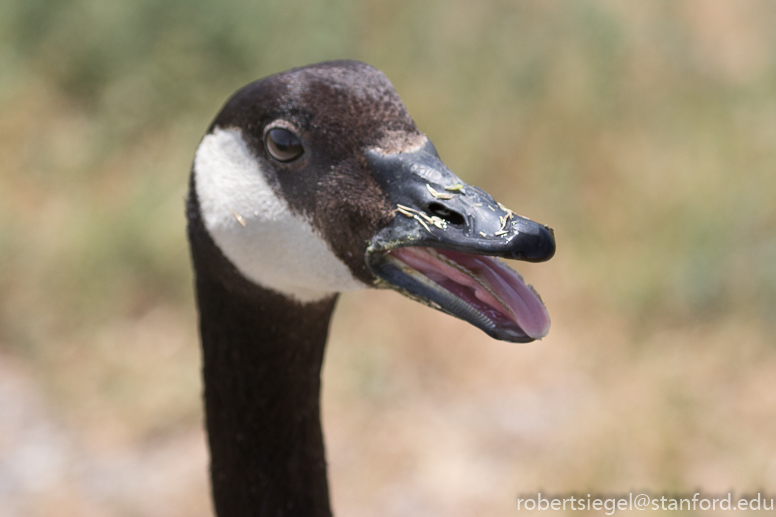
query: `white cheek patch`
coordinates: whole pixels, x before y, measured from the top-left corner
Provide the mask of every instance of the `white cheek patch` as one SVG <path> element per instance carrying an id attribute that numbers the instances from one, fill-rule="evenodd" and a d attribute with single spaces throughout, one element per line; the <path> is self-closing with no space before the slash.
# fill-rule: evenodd
<path id="1" fill-rule="evenodd" d="M 302 302 L 316 301 L 341 291 L 362 289 L 369 286 L 354 278 L 346 265 L 335 256 L 326 243 L 305 218 L 292 213 L 285 200 L 278 197 L 269 185 L 257 159 L 253 157 L 237 128 L 223 129 L 217 128 L 203 139 L 195 155 L 194 170 L 197 196 L 206 228 L 225 256 L 251 281 Z"/>

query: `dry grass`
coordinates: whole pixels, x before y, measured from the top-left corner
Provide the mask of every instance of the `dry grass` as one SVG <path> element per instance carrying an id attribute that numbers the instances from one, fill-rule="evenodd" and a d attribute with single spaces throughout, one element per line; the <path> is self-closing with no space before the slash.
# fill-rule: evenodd
<path id="1" fill-rule="evenodd" d="M 729 491 L 776 490 L 776 207 L 776 64 L 775 8 L 769 1 L 577 2 L 286 2 L 156 2 L 13 0 L 0 5 L 0 514 L 4 516 L 209 516 L 199 393 L 199 359 L 182 207 L 187 171 L 200 134 L 228 94 L 249 80 L 299 64 L 340 57 L 363 59 L 384 70 L 449 166 L 465 179 L 495 193 L 506 206 L 557 228 L 558 256 L 549 263 L 519 267 L 541 293 L 554 321 L 546 340 L 521 347 L 492 341 L 471 327 L 390 293 L 366 292 L 343 296 L 334 322 L 324 375 L 324 415 L 336 515 L 515 515 L 518 492 Z"/>

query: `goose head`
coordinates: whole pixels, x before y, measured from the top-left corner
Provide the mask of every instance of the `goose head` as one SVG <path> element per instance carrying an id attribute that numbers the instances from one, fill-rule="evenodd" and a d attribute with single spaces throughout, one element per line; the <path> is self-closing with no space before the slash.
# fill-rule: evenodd
<path id="1" fill-rule="evenodd" d="M 473 324 L 494 338 L 516 342 L 531 341 L 545 336 L 551 323 L 540 297 L 501 258 L 540 262 L 553 257 L 555 245 L 552 229 L 516 214 L 479 188 L 466 184 L 444 165 L 431 141 L 419 131 L 387 77 L 377 70 L 360 62 L 336 61 L 291 70 L 247 85 L 228 100 L 204 137 L 195 155 L 191 190 L 207 233 L 231 266 L 252 283 L 302 304 L 319 301 L 341 292 L 371 287 L 392 288 L 411 298 Z"/>

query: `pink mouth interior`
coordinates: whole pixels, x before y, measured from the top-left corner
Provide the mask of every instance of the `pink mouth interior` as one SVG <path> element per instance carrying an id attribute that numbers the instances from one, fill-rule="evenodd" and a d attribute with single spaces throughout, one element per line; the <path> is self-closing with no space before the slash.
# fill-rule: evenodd
<path id="1" fill-rule="evenodd" d="M 541 300 L 531 287 L 526 285 L 520 275 L 501 262 L 490 257 L 445 250 L 420 247 L 405 247 L 391 250 L 390 254 L 466 302 L 484 314 L 498 326 L 509 326 L 514 323 L 526 334 L 535 339 L 543 338 L 548 332 L 550 327 L 549 316 Z"/>

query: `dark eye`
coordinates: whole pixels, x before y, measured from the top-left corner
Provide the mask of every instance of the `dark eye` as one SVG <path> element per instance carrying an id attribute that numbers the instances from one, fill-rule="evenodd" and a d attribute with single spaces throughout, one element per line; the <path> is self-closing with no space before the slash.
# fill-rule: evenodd
<path id="1" fill-rule="evenodd" d="M 274 159 L 283 162 L 288 162 L 296 159 L 304 154 L 304 149 L 299 139 L 289 130 L 282 128 L 273 128 L 267 132 L 265 139 L 265 145 L 268 152 Z"/>

